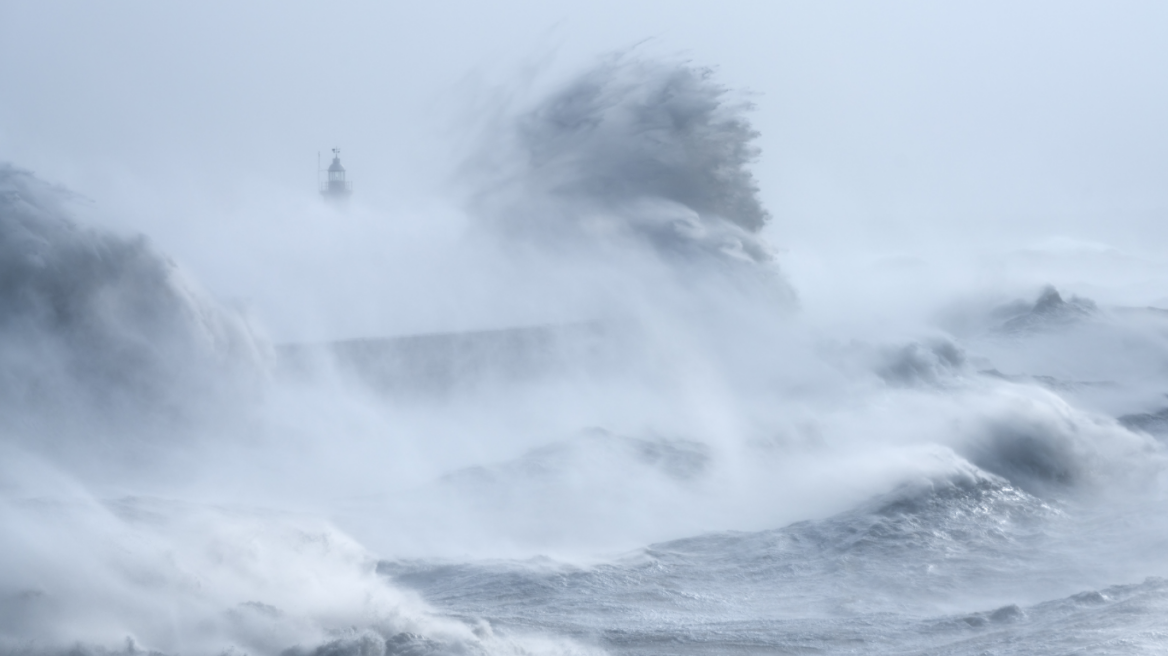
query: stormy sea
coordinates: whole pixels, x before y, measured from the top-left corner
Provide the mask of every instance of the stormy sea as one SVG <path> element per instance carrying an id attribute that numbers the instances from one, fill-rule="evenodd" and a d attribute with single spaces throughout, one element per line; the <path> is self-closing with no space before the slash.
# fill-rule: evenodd
<path id="1" fill-rule="evenodd" d="M 411 334 L 346 333 L 293 341 L 276 339 L 247 309 L 216 298 L 149 239 L 100 226 L 89 200 L 12 162 L 0 171 L 0 654 L 376 656 L 435 654 L 1158 654 L 1168 649 L 1168 309 L 1156 264 L 1101 245 L 1058 239 L 1000 255 L 993 275 L 971 285 L 904 258 L 866 269 L 789 263 L 764 228 L 773 221 L 750 168 L 759 155 L 750 98 L 721 84 L 715 72 L 687 62 L 622 55 L 605 59 L 520 109 L 486 115 L 458 179 L 465 226 L 442 247 L 399 240 L 394 251 L 444 252 L 443 267 L 459 269 L 495 322 L 461 322 L 458 304 L 426 288 L 432 265 L 356 290 L 341 275 L 315 283 L 346 304 L 391 309 L 407 294 L 451 318 L 447 326 Z"/>

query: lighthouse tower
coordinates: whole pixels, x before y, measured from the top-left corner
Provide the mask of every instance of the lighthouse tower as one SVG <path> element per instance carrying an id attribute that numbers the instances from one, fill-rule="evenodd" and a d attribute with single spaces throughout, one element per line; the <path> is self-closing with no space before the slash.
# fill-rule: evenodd
<path id="1" fill-rule="evenodd" d="M 320 193 L 324 199 L 335 202 L 342 202 L 348 199 L 352 191 L 351 183 L 346 180 L 346 172 L 339 159 L 340 148 L 332 149 L 334 157 L 327 171 L 327 180 L 320 185 Z"/>

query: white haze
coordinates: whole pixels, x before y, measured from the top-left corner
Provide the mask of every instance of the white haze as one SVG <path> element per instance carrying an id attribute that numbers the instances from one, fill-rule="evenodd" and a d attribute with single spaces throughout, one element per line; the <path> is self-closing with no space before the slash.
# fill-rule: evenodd
<path id="1" fill-rule="evenodd" d="M 378 559 L 552 558 L 588 566 L 654 543 L 720 531 L 760 531 L 849 512 L 886 493 L 968 479 L 1002 481 L 1076 518 L 1033 581 L 988 580 L 939 598 L 913 592 L 897 602 L 924 615 L 1030 604 L 1167 573 L 1158 550 L 1168 525 L 1147 507 L 1162 501 L 1166 455 L 1159 440 L 1116 419 L 1163 408 L 1166 326 L 1147 306 L 1164 305 L 1168 264 L 1155 249 L 1165 208 L 1164 49 L 1158 36 L 1159 5 L 855 3 L 835 6 L 567 5 L 437 6 L 428 10 L 294 5 L 169 7 L 132 3 L 110 8 L 50 3 L 0 8 L 0 242 L 0 392 L 3 403 L 0 651 L 31 653 L 84 649 L 176 653 L 365 653 L 595 653 L 592 642 L 445 613 L 375 571 Z M 567 338 L 553 373 L 530 377 L 478 376 L 454 390 L 386 394 L 319 352 L 289 369 L 287 344 L 519 327 L 583 327 L 584 348 Z M 317 201 L 311 167 L 336 138 L 357 190 L 343 213 Z M 1109 514 L 1133 520 L 1104 539 L 1084 532 Z M 1062 293 L 1057 315 L 1032 312 L 1048 284 Z"/>

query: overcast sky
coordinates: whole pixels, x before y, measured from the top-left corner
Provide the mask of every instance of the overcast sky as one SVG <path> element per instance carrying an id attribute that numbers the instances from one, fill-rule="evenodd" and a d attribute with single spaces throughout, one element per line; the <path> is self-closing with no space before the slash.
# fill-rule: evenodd
<path id="1" fill-rule="evenodd" d="M 248 208 L 314 201 L 316 154 L 340 145 L 360 203 L 393 221 L 418 221 L 453 196 L 449 180 L 473 136 L 473 117 L 503 98 L 537 94 L 608 52 L 637 46 L 647 55 L 678 55 L 715 68 L 725 85 L 752 93 L 763 156 L 755 171 L 774 219 L 768 235 L 780 249 L 844 243 L 889 249 L 918 240 L 1027 242 L 1055 237 L 1097 241 L 1133 249 L 1161 244 L 1168 212 L 1168 4 L 1161 2 L 943 2 L 927 1 L 799 2 L 563 1 L 427 2 L 24 2 L 0 1 L 0 157 L 87 195 L 119 227 L 146 232 L 216 286 L 207 244 L 279 229 L 279 210 L 253 212 Z"/>

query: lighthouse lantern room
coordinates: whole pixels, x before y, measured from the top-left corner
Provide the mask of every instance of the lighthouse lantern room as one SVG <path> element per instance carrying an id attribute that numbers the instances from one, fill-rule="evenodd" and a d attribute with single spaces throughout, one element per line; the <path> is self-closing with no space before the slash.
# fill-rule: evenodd
<path id="1" fill-rule="evenodd" d="M 334 157 L 327 171 L 327 180 L 320 185 L 320 193 L 326 200 L 335 201 L 344 201 L 349 197 L 352 191 L 351 183 L 346 180 L 346 172 L 339 159 L 340 148 L 332 149 Z"/>

